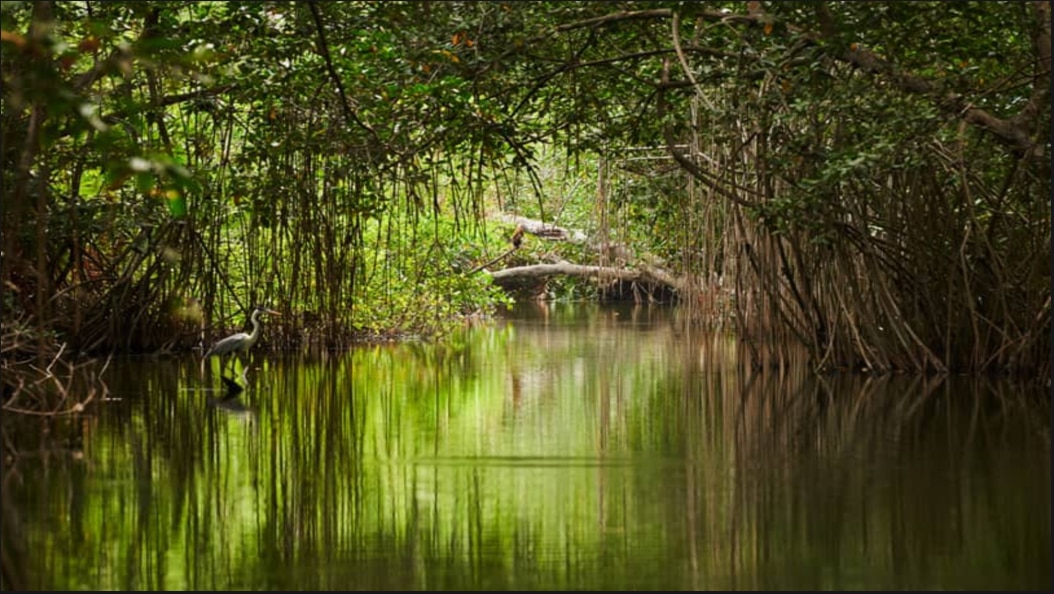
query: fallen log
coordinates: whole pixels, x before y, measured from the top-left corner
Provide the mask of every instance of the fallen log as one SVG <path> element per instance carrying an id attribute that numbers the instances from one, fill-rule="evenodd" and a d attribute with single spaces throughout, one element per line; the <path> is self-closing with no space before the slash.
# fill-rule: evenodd
<path id="1" fill-rule="evenodd" d="M 527 233 L 537 237 L 553 241 L 564 241 L 577 244 L 586 243 L 587 235 L 581 231 L 564 228 L 551 223 L 546 223 L 535 219 L 504 213 L 491 214 L 492 218 L 521 227 Z"/>
<path id="2" fill-rule="evenodd" d="M 504 258 L 508 253 L 475 268 L 472 272 L 486 271 L 497 284 L 508 290 L 543 284 L 550 277 L 559 275 L 594 279 L 599 282 L 614 283 L 619 282 L 636 283 L 653 288 L 665 288 L 682 297 L 688 296 L 695 285 L 686 279 L 672 275 L 662 268 L 655 266 L 651 259 L 637 258 L 623 244 L 593 241 L 584 232 L 521 216 L 501 212 L 490 214 L 491 218 L 515 225 L 518 233 L 525 232 L 533 236 L 551 241 L 558 241 L 587 246 L 590 250 L 603 255 L 618 266 L 588 265 L 576 264 L 565 261 L 518 266 L 495 271 L 486 270 L 494 263 Z"/>
<path id="3" fill-rule="evenodd" d="M 635 282 L 648 285 L 666 287 L 683 295 L 689 285 L 684 281 L 656 268 L 623 268 L 575 264 L 564 261 L 556 263 L 527 265 L 488 272 L 496 283 L 502 286 L 522 285 L 527 281 L 537 281 L 558 275 L 596 279 L 600 281 L 608 281 Z"/>

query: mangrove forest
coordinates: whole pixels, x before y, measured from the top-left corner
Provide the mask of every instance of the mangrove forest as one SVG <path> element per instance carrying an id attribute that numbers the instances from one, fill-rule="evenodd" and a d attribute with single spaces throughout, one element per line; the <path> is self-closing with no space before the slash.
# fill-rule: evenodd
<path id="1" fill-rule="evenodd" d="M 1050 590 L 1051 172 L 1051 16 L 1050 1 L 78 1 L 0 2 L 0 455 L 0 584 L 3 590 L 1038 590 Z"/>
<path id="2" fill-rule="evenodd" d="M 527 300 L 622 300 L 678 303 L 688 323 L 734 333 L 749 346 L 754 369 L 785 366 L 791 349 L 804 348 L 815 371 L 1050 375 L 1050 2 L 33 2 L 3 2 L 2 202 L 3 367 L 117 353 L 172 353 L 202 349 L 244 323 L 258 303 L 284 312 L 269 322 L 268 349 L 340 348 L 354 342 L 418 337 L 440 340 L 456 326 L 488 320 L 498 308 Z M 21 385 L 4 373 L 5 397 Z"/>
<path id="3" fill-rule="evenodd" d="M 271 348 L 294 349 L 309 343 L 331 348 L 357 340 L 413 336 L 438 337 L 515 299 L 620 299 L 677 301 L 693 323 L 718 325 L 750 341 L 757 367 L 780 364 L 787 344 L 804 345 L 816 370 L 1050 374 L 1050 2 L 3 2 L 2 296 L 4 361 L 55 354 L 158 353 L 198 349 L 243 323 L 255 304 L 264 302 L 287 313 L 271 324 Z"/>

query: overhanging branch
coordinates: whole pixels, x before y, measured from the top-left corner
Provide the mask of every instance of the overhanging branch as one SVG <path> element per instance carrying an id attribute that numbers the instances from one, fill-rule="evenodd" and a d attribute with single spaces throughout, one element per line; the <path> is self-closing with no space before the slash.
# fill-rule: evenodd
<path id="1" fill-rule="evenodd" d="M 1042 139 L 1033 140 L 1032 133 L 1042 107 L 1049 97 L 1050 75 L 1050 7 L 1048 1 L 1035 1 L 1032 5 L 1038 26 L 1033 36 L 1036 65 L 1033 88 L 1030 98 L 1016 115 L 1001 117 L 974 105 L 967 97 L 947 93 L 933 80 L 902 69 L 861 46 L 854 46 L 839 54 L 832 54 L 835 59 L 854 65 L 863 72 L 888 80 L 895 87 L 904 92 L 928 96 L 940 109 L 990 133 L 1020 154 L 1035 157 L 1042 156 Z M 534 40 L 540 42 L 553 33 L 563 33 L 581 29 L 597 29 L 619 22 L 633 20 L 659 20 L 674 19 L 675 13 L 670 8 L 638 11 L 623 11 L 565 24 Z M 714 11 L 702 11 L 694 15 L 700 20 L 731 25 L 770 26 L 776 23 L 776 18 L 760 9 L 755 9 L 745 14 Z M 812 32 L 791 24 L 786 24 L 786 30 L 804 39 L 831 41 L 835 30 L 829 10 L 822 3 L 817 7 L 820 32 Z M 674 158 L 691 173 L 702 181 L 707 181 L 685 156 L 673 153 Z M 667 78 L 655 86 L 661 90 L 674 84 Z M 618 60 L 612 58 L 595 62 L 602 64 Z M 689 86 L 681 83 L 676 86 Z"/>

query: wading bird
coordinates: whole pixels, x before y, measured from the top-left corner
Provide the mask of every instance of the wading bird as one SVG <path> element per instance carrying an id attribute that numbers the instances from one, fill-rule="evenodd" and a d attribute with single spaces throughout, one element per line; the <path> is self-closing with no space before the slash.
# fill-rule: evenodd
<path id="1" fill-rule="evenodd" d="M 222 339 L 214 344 L 205 354 L 203 358 L 207 359 L 213 356 L 221 356 L 233 353 L 246 353 L 258 339 L 260 331 L 260 323 L 258 318 L 260 314 L 266 314 L 280 316 L 280 312 L 261 306 L 256 306 L 250 317 L 252 328 L 252 333 L 240 332 Z M 225 362 L 221 366 L 221 373 L 225 366 Z"/>

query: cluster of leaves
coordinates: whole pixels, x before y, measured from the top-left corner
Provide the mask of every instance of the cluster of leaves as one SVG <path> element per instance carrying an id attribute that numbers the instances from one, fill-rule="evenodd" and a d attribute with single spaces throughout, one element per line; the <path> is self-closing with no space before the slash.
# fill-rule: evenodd
<path id="1" fill-rule="evenodd" d="M 375 334 L 394 333 L 434 336 L 447 335 L 467 319 L 490 318 L 499 306 L 511 305 L 510 298 L 491 282 L 487 276 L 476 271 L 476 266 L 508 247 L 500 229 L 491 229 L 485 241 L 456 228 L 450 220 L 438 220 L 431 229 L 421 229 L 418 234 L 394 235 L 388 240 L 381 224 L 373 225 L 365 239 L 367 243 L 384 245 L 371 254 L 357 306 L 352 312 L 351 322 L 357 330 Z"/>

